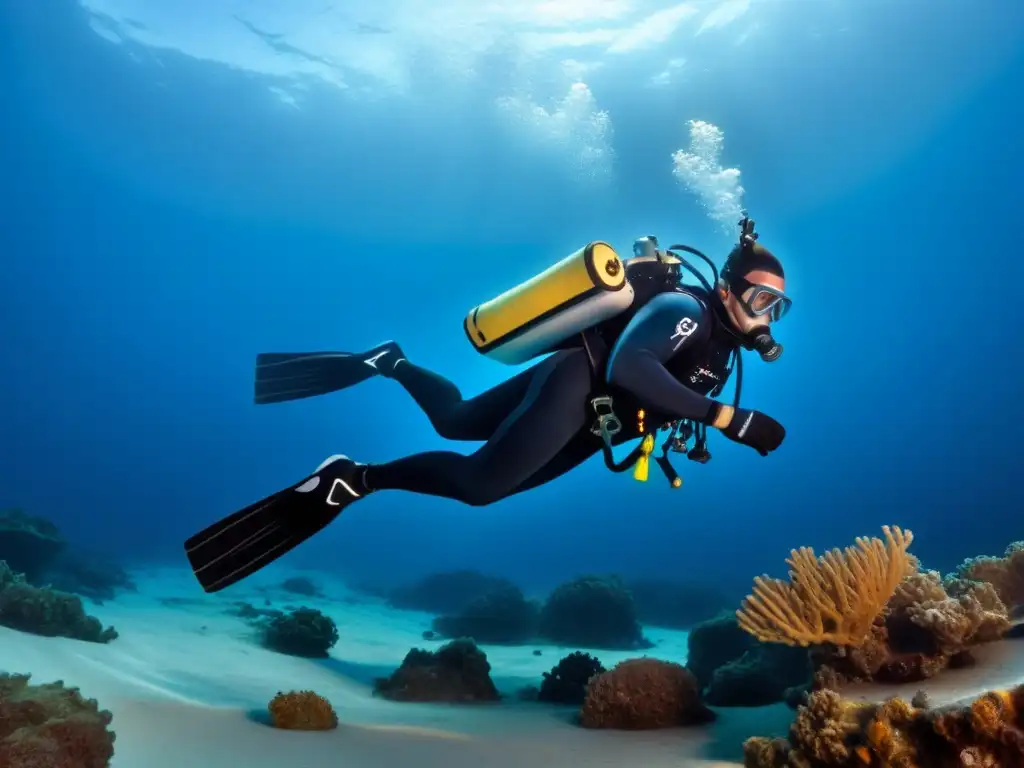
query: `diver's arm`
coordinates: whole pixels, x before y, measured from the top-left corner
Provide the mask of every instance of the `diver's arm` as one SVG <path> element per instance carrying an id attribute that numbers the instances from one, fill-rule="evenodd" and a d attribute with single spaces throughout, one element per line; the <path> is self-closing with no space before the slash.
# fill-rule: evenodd
<path id="1" fill-rule="evenodd" d="M 701 395 L 680 383 L 663 364 L 692 345 L 706 342 L 711 329 L 711 321 L 705 308 L 691 295 L 667 292 L 652 299 L 632 318 L 613 349 L 608 362 L 606 378 L 608 382 L 629 392 L 650 410 L 679 419 L 693 420 L 720 428 L 729 424 L 733 414 L 733 409 Z"/>

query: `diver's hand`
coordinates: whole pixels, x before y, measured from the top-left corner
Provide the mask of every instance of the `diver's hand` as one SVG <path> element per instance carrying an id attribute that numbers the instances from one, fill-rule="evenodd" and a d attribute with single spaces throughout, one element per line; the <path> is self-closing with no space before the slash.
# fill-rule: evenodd
<path id="1" fill-rule="evenodd" d="M 785 428 L 776 420 L 759 411 L 723 406 L 715 420 L 715 424 L 725 436 L 734 441 L 753 448 L 763 456 L 777 449 L 784 440 L 786 433 Z"/>

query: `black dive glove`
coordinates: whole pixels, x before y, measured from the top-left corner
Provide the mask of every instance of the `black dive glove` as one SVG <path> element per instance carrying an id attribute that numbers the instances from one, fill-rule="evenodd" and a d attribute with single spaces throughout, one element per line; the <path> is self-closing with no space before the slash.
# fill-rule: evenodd
<path id="1" fill-rule="evenodd" d="M 729 439 L 755 449 L 763 456 L 777 449 L 785 439 L 785 428 L 778 422 L 760 411 L 737 408 L 728 426 L 721 430 Z"/>

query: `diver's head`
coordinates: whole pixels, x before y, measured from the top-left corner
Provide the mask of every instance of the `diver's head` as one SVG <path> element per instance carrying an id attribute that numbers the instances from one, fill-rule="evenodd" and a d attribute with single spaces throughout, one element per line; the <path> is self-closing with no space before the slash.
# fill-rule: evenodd
<path id="1" fill-rule="evenodd" d="M 785 275 L 780 261 L 766 248 L 750 239 L 735 247 L 728 257 L 717 286 L 717 290 L 724 312 L 734 331 L 746 341 L 746 346 L 759 352 L 764 360 L 771 362 L 781 355 L 782 348 L 772 339 L 770 326 L 782 318 L 789 310 L 792 301 L 785 295 Z"/>

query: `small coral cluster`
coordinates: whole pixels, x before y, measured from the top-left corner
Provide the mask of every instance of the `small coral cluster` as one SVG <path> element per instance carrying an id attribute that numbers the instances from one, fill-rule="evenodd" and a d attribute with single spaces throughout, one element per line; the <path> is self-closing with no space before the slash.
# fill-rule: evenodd
<path id="1" fill-rule="evenodd" d="M 337 642 L 339 638 L 338 630 L 333 620 L 318 610 L 302 607 L 283 614 L 274 615 L 261 624 L 262 642 L 268 649 L 291 655 L 314 658 L 327 656 L 329 651 Z"/>
<path id="2" fill-rule="evenodd" d="M 332 730 L 338 726 L 338 718 L 333 708 L 327 699 L 311 691 L 293 691 L 288 693 L 280 692 L 269 702 L 268 707 L 271 723 L 275 728 L 294 730 L 313 730 L 317 731 Z"/>
<path id="3" fill-rule="evenodd" d="M 751 738 L 744 745 L 745 767 L 757 768 L 1019 768 L 1024 762 L 1024 685 L 1011 690 L 992 692 L 981 696 L 968 706 L 929 710 L 918 708 L 896 697 L 879 704 L 856 703 L 843 699 L 836 691 L 822 690 L 811 693 L 806 704 L 800 706 L 787 739 Z"/>
<path id="4" fill-rule="evenodd" d="M 713 713 L 703 704 L 695 677 L 682 665 L 650 658 L 637 658 L 620 662 L 611 670 L 598 675 L 590 680 L 580 715 L 580 725 L 589 728 L 636 730 L 666 728 L 705 723 L 714 719 Z"/>
<path id="5" fill-rule="evenodd" d="M 112 718 L 108 711 L 99 710 L 96 700 L 84 699 L 76 688 L 67 688 L 60 682 L 37 686 L 29 684 L 29 676 L 0 674 L 0 766 L 7 768 L 107 768 L 114 753 L 114 734 L 109 728 Z"/>
<path id="6" fill-rule="evenodd" d="M 266 648 L 280 653 L 307 658 L 325 658 L 340 638 L 334 620 L 315 608 L 299 607 L 286 611 L 270 608 L 257 608 L 248 603 L 241 602 L 233 605 L 230 613 L 243 619 L 255 629 L 260 643 Z"/>
<path id="7" fill-rule="evenodd" d="M 543 674 L 542 682 L 537 695 L 537 700 L 549 703 L 582 705 L 586 697 L 589 682 L 596 676 L 607 671 L 599 660 L 588 654 L 577 651 L 569 654 L 560 660 L 550 671 Z"/>
<path id="8" fill-rule="evenodd" d="M 412 702 L 446 702 L 467 703 L 497 701 L 500 697 L 490 675 L 490 666 L 485 653 L 478 648 L 472 640 L 462 639 L 452 641 L 433 651 L 415 648 L 409 651 L 399 668 L 390 677 L 377 679 L 374 692 L 381 697 L 397 701 Z"/>

